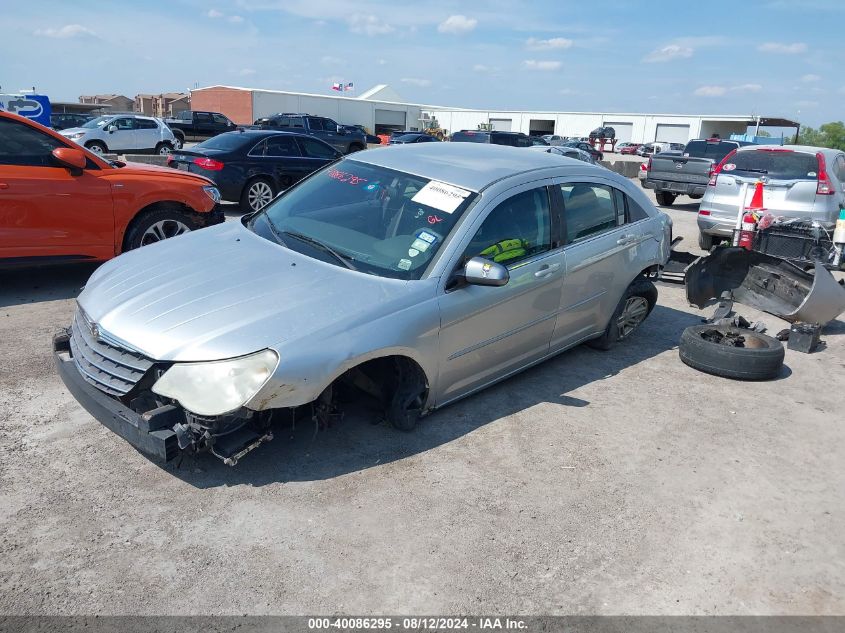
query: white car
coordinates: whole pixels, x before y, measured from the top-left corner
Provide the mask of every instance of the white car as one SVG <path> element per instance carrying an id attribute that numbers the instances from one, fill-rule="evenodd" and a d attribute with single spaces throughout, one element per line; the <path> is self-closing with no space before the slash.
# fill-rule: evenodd
<path id="1" fill-rule="evenodd" d="M 59 132 L 65 137 L 98 154 L 110 152 L 133 153 L 150 153 L 166 155 L 175 149 L 181 149 L 181 142 L 164 122 L 157 118 L 134 115 L 103 115 L 92 120 L 79 127 L 66 129 Z"/>

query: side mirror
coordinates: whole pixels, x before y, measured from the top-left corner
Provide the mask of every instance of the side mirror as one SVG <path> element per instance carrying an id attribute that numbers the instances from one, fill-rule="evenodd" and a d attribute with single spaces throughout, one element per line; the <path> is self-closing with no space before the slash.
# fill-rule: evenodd
<path id="1" fill-rule="evenodd" d="M 109 134 L 113 133 L 117 130 L 117 126 L 113 124 L 112 124 L 110 125 L 109 125 L 105 128 L 106 130 Z"/>
<path id="2" fill-rule="evenodd" d="M 341 135 L 346 135 L 347 133 L 346 129 L 342 126 L 341 125 L 337 125 L 337 133 Z"/>
<path id="3" fill-rule="evenodd" d="M 58 163 L 67 168 L 72 170 L 80 170 L 84 169 L 87 163 L 87 159 L 84 153 L 78 149 L 66 147 L 61 147 L 53 150 L 51 154 Z"/>
<path id="4" fill-rule="evenodd" d="M 501 264 L 489 260 L 481 257 L 474 257 L 467 262 L 464 271 L 464 277 L 467 283 L 472 285 L 489 286 L 505 286 L 509 281 L 509 273 L 507 268 Z"/>

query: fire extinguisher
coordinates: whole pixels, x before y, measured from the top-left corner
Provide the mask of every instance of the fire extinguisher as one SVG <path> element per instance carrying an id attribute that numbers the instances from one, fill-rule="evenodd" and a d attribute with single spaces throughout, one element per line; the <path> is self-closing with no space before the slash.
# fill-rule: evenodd
<path id="1" fill-rule="evenodd" d="M 743 216 L 739 237 L 738 246 L 750 251 L 752 248 L 756 228 L 756 218 L 752 212 L 746 212 Z"/>

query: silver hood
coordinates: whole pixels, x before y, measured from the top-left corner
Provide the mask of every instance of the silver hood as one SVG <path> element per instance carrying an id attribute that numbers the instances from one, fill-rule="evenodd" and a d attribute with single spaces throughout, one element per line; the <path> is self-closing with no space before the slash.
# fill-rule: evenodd
<path id="1" fill-rule="evenodd" d="M 94 273 L 77 301 L 88 316 L 102 331 L 155 360 L 176 361 L 203 361 L 237 357 L 326 330 L 345 329 L 366 321 L 373 312 L 383 315 L 388 303 L 396 302 L 398 308 L 407 304 L 411 288 L 408 282 L 363 274 L 310 258 L 258 236 L 238 222 L 228 222 L 134 250 L 107 262 Z"/>

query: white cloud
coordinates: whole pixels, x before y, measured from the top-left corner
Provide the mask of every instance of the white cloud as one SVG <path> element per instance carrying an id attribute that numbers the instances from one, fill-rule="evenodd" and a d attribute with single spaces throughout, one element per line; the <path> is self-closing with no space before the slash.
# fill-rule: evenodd
<path id="1" fill-rule="evenodd" d="M 582 92 L 578 90 L 570 88 L 565 88 L 558 90 L 558 94 L 566 96 L 580 95 Z"/>
<path id="2" fill-rule="evenodd" d="M 221 12 L 215 9 L 211 9 L 205 14 L 210 18 L 219 18 L 224 16 L 225 15 Z"/>
<path id="3" fill-rule="evenodd" d="M 391 25 L 381 20 L 375 15 L 354 14 L 348 20 L 351 32 L 361 34 L 365 34 L 369 36 L 382 35 L 392 32 L 394 29 Z"/>
<path id="4" fill-rule="evenodd" d="M 796 105 L 800 107 L 811 108 L 818 106 L 818 102 L 817 101 L 807 100 L 801 100 L 797 102 L 796 101 Z"/>
<path id="5" fill-rule="evenodd" d="M 695 90 L 693 94 L 696 96 L 714 97 L 719 96 L 723 96 L 727 92 L 727 88 L 723 86 L 701 86 Z"/>
<path id="6" fill-rule="evenodd" d="M 477 26 L 477 19 L 467 17 L 463 15 L 452 15 L 438 25 L 437 30 L 442 33 L 455 34 L 455 35 L 470 32 Z"/>
<path id="7" fill-rule="evenodd" d="M 432 81 L 428 79 L 414 78 L 402 78 L 401 82 L 420 87 L 428 87 L 432 85 Z"/>
<path id="8" fill-rule="evenodd" d="M 238 74 L 242 76 L 249 76 L 254 75 L 258 72 L 254 69 L 250 68 L 244 68 L 240 70 Z"/>
<path id="9" fill-rule="evenodd" d="M 538 39 L 531 37 L 526 42 L 526 47 L 531 50 L 540 50 L 569 49 L 573 44 L 573 40 L 559 37 L 547 39 Z"/>
<path id="10" fill-rule="evenodd" d="M 810 83 L 817 82 L 821 80 L 821 76 L 814 74 L 806 74 L 801 77 L 801 81 L 806 83 Z"/>
<path id="11" fill-rule="evenodd" d="M 654 50 L 642 59 L 645 63 L 650 63 L 668 62 L 674 59 L 691 57 L 694 51 L 692 47 L 675 44 L 670 44 Z"/>
<path id="12" fill-rule="evenodd" d="M 558 61 L 536 60 L 525 60 L 523 63 L 524 68 L 529 70 L 552 71 L 557 70 L 562 66 L 562 62 Z"/>
<path id="13" fill-rule="evenodd" d="M 387 60 L 385 59 L 381 58 L 377 60 L 377 64 L 382 66 L 387 64 Z"/>
<path id="14" fill-rule="evenodd" d="M 238 15 L 233 15 L 227 18 L 227 19 L 230 23 L 234 23 L 236 24 L 244 22 L 244 18 L 242 16 Z"/>
<path id="15" fill-rule="evenodd" d="M 487 66 L 482 64 L 475 64 L 472 68 L 473 71 L 478 72 L 486 72 L 490 70 L 491 69 Z"/>
<path id="16" fill-rule="evenodd" d="M 39 29 L 35 31 L 35 35 L 60 39 L 65 39 L 79 37 L 96 37 L 96 33 L 90 29 L 79 24 L 69 24 L 57 29 L 53 28 Z"/>
<path id="17" fill-rule="evenodd" d="M 762 89 L 762 85 L 754 83 L 748 83 L 731 87 L 729 90 L 739 92 L 758 92 Z"/>
<path id="18" fill-rule="evenodd" d="M 807 44 L 799 42 L 795 43 L 766 42 L 757 47 L 759 51 L 768 53 L 791 54 L 799 54 L 807 51 Z"/>

